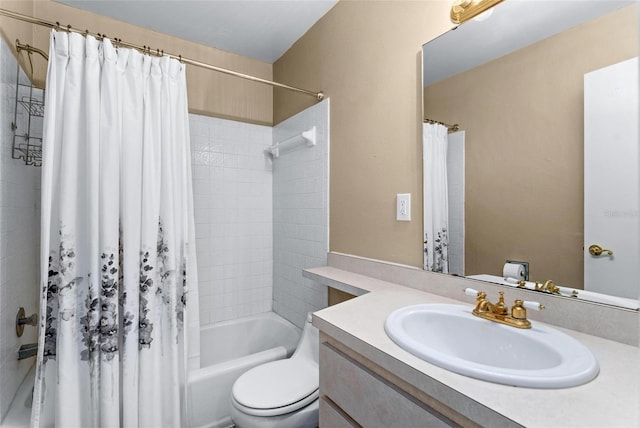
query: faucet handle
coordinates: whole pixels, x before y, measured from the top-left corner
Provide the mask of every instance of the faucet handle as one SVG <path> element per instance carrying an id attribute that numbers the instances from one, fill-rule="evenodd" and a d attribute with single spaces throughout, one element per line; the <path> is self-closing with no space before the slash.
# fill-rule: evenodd
<path id="1" fill-rule="evenodd" d="M 463 290 L 466 295 L 470 296 L 475 297 L 477 302 L 479 302 L 485 299 L 487 295 L 485 291 L 480 291 L 470 288 L 466 288 Z"/>
<path id="2" fill-rule="evenodd" d="M 544 306 L 537 302 L 529 301 L 524 301 L 519 299 L 515 299 L 514 305 L 511 309 L 511 316 L 517 324 L 514 326 L 521 328 L 531 328 L 531 322 L 527 318 L 527 314 L 526 309 L 539 310 L 544 309 Z"/>
<path id="3" fill-rule="evenodd" d="M 493 310 L 496 314 L 505 315 L 507 314 L 509 309 L 507 305 L 505 304 L 504 299 L 504 292 L 500 290 L 499 295 L 499 299 L 497 303 L 493 305 Z"/>
<path id="4" fill-rule="evenodd" d="M 535 310 L 539 311 L 545 309 L 545 306 L 539 303 L 540 302 L 530 301 L 523 301 L 523 302 L 522 306 L 527 309 Z"/>
<path id="5" fill-rule="evenodd" d="M 36 326 L 38 322 L 38 315 L 39 314 L 35 313 L 28 317 L 26 317 L 26 313 L 24 308 L 20 307 L 18 312 L 16 316 L 16 333 L 17 337 L 21 337 L 24 331 L 24 326 L 27 325 Z"/>
<path id="6" fill-rule="evenodd" d="M 479 293 L 479 291 L 471 288 L 466 288 L 462 290 L 466 295 L 470 296 L 477 297 Z"/>

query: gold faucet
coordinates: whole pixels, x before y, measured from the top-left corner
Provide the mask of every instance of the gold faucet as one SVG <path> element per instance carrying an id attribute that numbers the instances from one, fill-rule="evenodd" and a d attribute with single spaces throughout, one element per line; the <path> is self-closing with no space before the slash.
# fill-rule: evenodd
<path id="1" fill-rule="evenodd" d="M 559 291 L 559 287 L 555 285 L 553 281 L 552 280 L 548 280 L 544 282 L 544 284 L 540 286 L 538 282 L 536 280 L 535 289 L 538 291 L 546 292 L 552 294 L 560 294 Z"/>
<path id="2" fill-rule="evenodd" d="M 562 289 L 558 286 L 551 280 L 546 280 L 541 286 L 536 280 L 535 285 L 535 290 L 556 295 L 559 295 L 567 297 L 578 297 L 578 291 L 574 290 L 568 291 L 566 288 Z"/>
<path id="3" fill-rule="evenodd" d="M 478 317 L 503 324 L 518 328 L 526 329 L 531 328 L 531 324 L 526 315 L 526 308 L 541 310 L 544 306 L 536 302 L 525 302 L 522 300 L 515 300 L 514 305 L 510 310 L 504 301 L 504 292 L 499 292 L 499 301 L 495 304 L 487 300 L 487 294 L 483 291 L 478 291 L 467 288 L 464 293 L 471 295 L 476 294 L 476 305 L 472 312 L 472 314 Z"/>

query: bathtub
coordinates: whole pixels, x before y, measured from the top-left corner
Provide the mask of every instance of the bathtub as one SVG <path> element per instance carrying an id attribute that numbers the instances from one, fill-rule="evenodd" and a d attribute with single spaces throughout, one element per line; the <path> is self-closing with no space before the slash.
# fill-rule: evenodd
<path id="1" fill-rule="evenodd" d="M 239 376 L 251 368 L 267 362 L 289 357 L 296 348 L 301 331 L 291 323 L 272 312 L 262 314 L 200 327 L 201 368 L 190 372 L 188 376 L 188 401 L 189 423 L 191 428 L 216 428 L 231 426 L 230 411 L 230 399 L 232 385 Z"/>

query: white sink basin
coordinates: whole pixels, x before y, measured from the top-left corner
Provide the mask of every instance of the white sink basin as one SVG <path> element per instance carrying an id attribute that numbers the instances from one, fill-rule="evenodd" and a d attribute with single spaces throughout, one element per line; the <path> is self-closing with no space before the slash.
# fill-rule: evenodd
<path id="1" fill-rule="evenodd" d="M 565 388 L 584 384 L 597 376 L 599 369 L 598 361 L 588 348 L 575 339 L 555 329 L 534 323 L 531 329 L 519 329 L 476 317 L 471 314 L 472 307 L 446 304 L 420 304 L 401 308 L 390 314 L 385 323 L 385 330 L 388 336 L 402 348 L 430 363 L 460 374 L 487 381 L 514 386 L 536 388 Z"/>

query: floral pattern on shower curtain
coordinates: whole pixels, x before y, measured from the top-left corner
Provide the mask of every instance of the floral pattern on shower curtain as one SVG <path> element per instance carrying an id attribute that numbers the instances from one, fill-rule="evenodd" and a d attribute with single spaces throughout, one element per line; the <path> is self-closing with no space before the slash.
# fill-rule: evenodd
<path id="1" fill-rule="evenodd" d="M 439 124 L 423 123 L 423 170 L 424 208 L 424 270 L 443 273 L 449 273 L 448 251 L 449 238 L 448 233 L 448 200 L 447 167 L 448 129 L 443 125 Z"/>
<path id="2" fill-rule="evenodd" d="M 197 285 L 185 69 L 178 61 L 144 55 L 134 50 L 114 47 L 110 41 L 72 33 L 51 32 L 47 84 L 42 183 L 40 342 L 31 426 L 92 427 L 147 426 L 186 426 L 186 364 L 199 347 L 186 326 L 197 326 Z"/>

